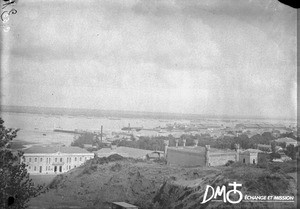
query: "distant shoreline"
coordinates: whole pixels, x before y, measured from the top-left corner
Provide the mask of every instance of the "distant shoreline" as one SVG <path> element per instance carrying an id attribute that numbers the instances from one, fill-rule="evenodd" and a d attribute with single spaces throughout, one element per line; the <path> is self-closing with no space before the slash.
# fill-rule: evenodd
<path id="1" fill-rule="evenodd" d="M 23 113 L 37 114 L 54 115 L 76 116 L 89 117 L 105 117 L 110 118 L 108 117 L 127 118 L 139 118 L 162 119 L 178 119 L 195 120 L 214 119 L 233 120 L 242 119 L 271 120 L 297 120 L 290 118 L 267 118 L 248 116 L 250 117 L 244 116 L 239 116 L 217 115 L 212 115 L 190 114 L 173 113 L 155 112 L 146 112 L 132 111 L 110 110 L 87 109 L 73 108 L 63 108 L 45 107 L 23 106 L 12 106 L 2 105 L 0 108 L 0 112 Z"/>

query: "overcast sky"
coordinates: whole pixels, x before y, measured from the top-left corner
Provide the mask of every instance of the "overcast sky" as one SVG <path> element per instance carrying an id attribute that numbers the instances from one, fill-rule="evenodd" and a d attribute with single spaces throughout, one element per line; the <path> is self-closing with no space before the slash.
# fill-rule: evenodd
<path id="1" fill-rule="evenodd" d="M 14 7 L 19 13 L 10 16 L 9 25 L 10 31 L 3 34 L 1 57 L 1 103 L 5 105 L 18 105 L 52 107 L 64 107 L 161 112 L 192 113 L 201 114 L 278 117 L 290 118 L 296 116 L 297 103 L 296 98 L 296 10 L 272 0 L 185 0 L 149 0 L 63 1 L 22 0 Z"/>

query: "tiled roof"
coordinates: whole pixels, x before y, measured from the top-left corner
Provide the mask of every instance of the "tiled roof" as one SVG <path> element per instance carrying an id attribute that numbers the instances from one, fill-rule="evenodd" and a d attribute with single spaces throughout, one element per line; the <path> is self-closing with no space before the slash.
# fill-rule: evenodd
<path id="1" fill-rule="evenodd" d="M 24 153 L 55 153 L 59 152 L 64 153 L 91 153 L 86 150 L 78 147 L 68 146 L 70 147 L 64 146 L 46 146 L 36 145 L 34 146 L 33 146 L 24 150 L 23 149 Z"/>

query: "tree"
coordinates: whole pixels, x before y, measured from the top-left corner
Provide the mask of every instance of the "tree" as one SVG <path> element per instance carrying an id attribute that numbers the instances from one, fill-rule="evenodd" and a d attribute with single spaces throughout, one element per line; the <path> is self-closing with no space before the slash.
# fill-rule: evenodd
<path id="1" fill-rule="evenodd" d="M 296 159 L 296 147 L 295 147 L 291 144 L 287 146 L 286 149 L 286 155 L 292 158 L 293 160 Z"/>
<path id="2" fill-rule="evenodd" d="M 89 144 L 93 145 L 100 146 L 101 141 L 100 143 L 99 136 L 97 134 L 91 133 L 85 132 L 87 133 L 83 133 L 78 136 L 74 137 L 74 141 L 71 144 L 71 146 L 76 146 L 82 148 L 84 148 L 84 144 Z"/>
<path id="3" fill-rule="evenodd" d="M 262 135 L 263 138 L 268 142 L 270 142 L 274 140 L 276 138 L 271 134 L 273 133 L 268 132 L 264 132 Z"/>
<path id="4" fill-rule="evenodd" d="M 20 151 L 13 151 L 9 148 L 9 144 L 17 135 L 17 130 L 10 129 L 6 129 L 4 125 L 4 121 L 0 117 L 0 208 L 12 208 L 21 209 L 29 207 L 27 204 L 31 197 L 34 197 L 46 191 L 43 185 L 38 185 L 36 188 L 30 178 L 28 173 L 26 169 L 26 165 L 19 160 L 23 157 L 23 153 Z"/>
<path id="5" fill-rule="evenodd" d="M 272 142 L 271 145 L 271 149 L 272 153 L 276 153 L 276 146 L 275 142 Z"/>

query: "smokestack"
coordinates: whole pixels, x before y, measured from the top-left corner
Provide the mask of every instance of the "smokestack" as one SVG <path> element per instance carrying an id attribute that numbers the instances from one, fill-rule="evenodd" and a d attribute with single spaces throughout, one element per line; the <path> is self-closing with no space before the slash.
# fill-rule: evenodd
<path id="1" fill-rule="evenodd" d="M 176 144 L 176 148 L 178 148 L 178 145 L 179 139 L 175 139 Z"/>
<path id="2" fill-rule="evenodd" d="M 101 125 L 101 136 L 100 137 L 102 143 L 103 131 L 103 125 Z"/>

